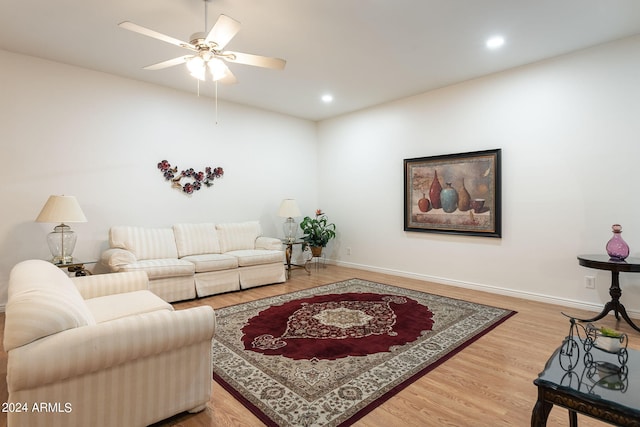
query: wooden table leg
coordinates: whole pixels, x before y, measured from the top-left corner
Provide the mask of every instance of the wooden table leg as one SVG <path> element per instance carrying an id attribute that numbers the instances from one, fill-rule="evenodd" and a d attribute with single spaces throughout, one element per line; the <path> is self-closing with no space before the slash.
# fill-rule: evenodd
<path id="1" fill-rule="evenodd" d="M 569 423 L 570 427 L 578 427 L 577 414 L 574 410 L 569 410 Z"/>
<path id="2" fill-rule="evenodd" d="M 585 322 L 593 322 L 604 318 L 609 312 L 613 311 L 617 320 L 620 320 L 620 316 L 633 328 L 638 331 L 640 331 L 640 329 L 631 319 L 628 315 L 624 306 L 620 301 L 620 299 L 622 292 L 619 283 L 619 272 L 615 271 L 612 271 L 612 282 L 609 291 L 611 297 L 610 301 L 606 303 L 601 313 L 593 317 L 586 319 L 576 319 Z"/>
<path id="3" fill-rule="evenodd" d="M 539 394 L 538 399 L 534 407 L 532 412 L 531 423 L 531 427 L 545 427 L 547 422 L 548 416 L 553 406 L 553 404 L 544 400 L 542 397 L 542 389 L 538 387 L 538 392 Z"/>
<path id="4" fill-rule="evenodd" d="M 287 243 L 286 246 L 285 253 L 286 265 L 287 275 L 287 279 L 291 278 L 290 277 L 291 271 L 291 263 L 292 249 L 293 245 L 291 243 Z"/>

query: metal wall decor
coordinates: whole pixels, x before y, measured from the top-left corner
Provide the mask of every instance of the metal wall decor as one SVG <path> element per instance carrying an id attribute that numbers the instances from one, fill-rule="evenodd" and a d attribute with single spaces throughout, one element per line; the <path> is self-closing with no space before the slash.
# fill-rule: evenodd
<path id="1" fill-rule="evenodd" d="M 186 169 L 178 173 L 178 167 L 176 166 L 172 168 L 170 163 L 166 160 L 163 160 L 157 164 L 157 168 L 163 173 L 165 180 L 172 182 L 172 188 L 180 189 L 187 194 L 191 194 L 195 191 L 199 191 L 204 184 L 207 187 L 211 187 L 215 179 L 220 178 L 224 175 L 224 171 L 222 167 L 206 167 L 204 172 L 200 171 L 196 172 L 193 168 Z M 183 179 L 188 182 L 181 183 Z"/>

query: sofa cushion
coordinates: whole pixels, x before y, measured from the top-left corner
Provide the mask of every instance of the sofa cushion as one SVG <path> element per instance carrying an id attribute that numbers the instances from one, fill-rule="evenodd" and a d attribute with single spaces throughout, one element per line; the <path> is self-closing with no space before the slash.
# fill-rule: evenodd
<path id="1" fill-rule="evenodd" d="M 115 294 L 94 298 L 86 300 L 86 305 L 91 312 L 96 322 L 99 323 L 139 314 L 147 313 L 159 310 L 168 310 L 173 311 L 173 307 L 168 303 L 148 290 L 137 291 Z"/>
<path id="2" fill-rule="evenodd" d="M 252 250 L 239 250 L 227 252 L 227 255 L 234 255 L 238 260 L 238 264 L 240 267 L 273 263 L 277 262 L 284 263 L 284 252 L 277 250 L 259 250 L 256 249 Z"/>
<path id="3" fill-rule="evenodd" d="M 182 260 L 190 262 L 194 264 L 196 273 L 234 269 L 238 267 L 238 258 L 228 254 L 204 254 L 202 255 L 192 255 L 181 258 Z"/>
<path id="4" fill-rule="evenodd" d="M 255 248 L 256 249 L 280 250 L 281 252 L 283 249 L 283 242 L 281 239 L 277 238 L 261 236 L 256 239 Z"/>
<path id="5" fill-rule="evenodd" d="M 194 264 L 186 261 L 175 258 L 170 258 L 166 259 L 145 260 L 122 266 L 120 271 L 142 271 L 146 272 L 150 280 L 161 278 L 181 276 L 189 276 L 194 274 L 195 270 Z"/>
<path id="6" fill-rule="evenodd" d="M 261 235 L 261 229 L 258 221 L 247 221 L 249 222 L 235 223 L 217 224 L 216 228 L 220 242 L 220 246 L 222 253 L 237 250 L 255 249 L 255 240 Z"/>
<path id="7" fill-rule="evenodd" d="M 130 226 L 114 226 L 110 228 L 109 237 L 110 247 L 124 249 L 133 253 L 138 260 L 158 259 L 167 258 L 178 258 L 178 253 L 175 240 L 174 233 L 172 228 L 149 228 Z"/>
<path id="8" fill-rule="evenodd" d="M 10 273 L 8 293 L 9 297 L 6 309 L 4 344 L 5 351 L 24 345 L 39 339 L 68 329 L 96 324 L 95 320 L 79 292 L 69 277 L 60 269 L 47 261 L 37 260 L 29 260 L 17 264 Z"/>
<path id="9" fill-rule="evenodd" d="M 174 234 L 179 257 L 181 258 L 192 255 L 209 254 L 220 254 L 220 246 L 215 226 L 213 223 L 201 223 L 199 224 L 177 224 L 173 225 Z"/>

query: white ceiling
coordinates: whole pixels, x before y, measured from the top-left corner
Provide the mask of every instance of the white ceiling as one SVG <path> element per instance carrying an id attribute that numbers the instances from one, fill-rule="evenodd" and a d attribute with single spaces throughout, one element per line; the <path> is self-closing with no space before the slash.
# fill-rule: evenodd
<path id="1" fill-rule="evenodd" d="M 218 87 L 218 98 L 313 120 L 320 120 L 591 46 L 640 33 L 640 0 L 213 0 L 208 3 L 208 23 L 211 27 L 220 14 L 225 14 L 241 22 L 242 28 L 226 49 L 287 59 L 287 65 L 283 72 L 235 64 L 229 66 L 239 80 L 238 84 Z M 201 0 L 0 0 L 0 48 L 174 88 L 196 94 L 196 82 L 182 65 L 160 71 L 146 71 L 141 67 L 189 53 L 181 48 L 119 28 L 117 23 L 127 20 L 188 42 L 191 33 L 205 30 L 205 3 Z M 485 39 L 494 34 L 504 35 L 506 43 L 500 51 L 488 51 L 484 45 Z M 321 102 L 319 97 L 326 92 L 334 94 L 334 102 L 328 105 Z M 213 95 L 213 83 L 208 83 L 200 88 L 201 95 Z"/>

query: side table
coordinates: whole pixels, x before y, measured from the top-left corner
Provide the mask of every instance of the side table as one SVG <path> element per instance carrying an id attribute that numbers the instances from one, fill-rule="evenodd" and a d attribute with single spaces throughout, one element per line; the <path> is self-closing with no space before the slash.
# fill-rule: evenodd
<path id="1" fill-rule="evenodd" d="M 295 268 L 303 268 L 310 275 L 310 270 L 308 269 L 307 262 L 303 265 L 292 263 L 292 254 L 294 245 L 302 245 L 306 243 L 302 240 L 289 241 L 287 240 L 281 240 L 285 246 L 285 255 L 286 263 L 287 279 L 290 279 L 291 270 Z"/>
<path id="2" fill-rule="evenodd" d="M 85 268 L 85 264 L 94 264 L 98 261 L 87 261 L 83 262 L 74 260 L 66 263 L 55 263 L 53 264 L 62 269 L 66 269 L 70 273 L 75 273 L 75 277 L 79 277 L 93 274 L 89 270 Z"/>
<path id="3" fill-rule="evenodd" d="M 586 322 L 597 321 L 607 315 L 610 311 L 614 311 L 615 317 L 619 320 L 620 316 L 632 327 L 636 330 L 640 331 L 639 327 L 635 325 L 628 315 L 623 304 L 619 301 L 622 294 L 619 284 L 619 272 L 640 272 L 640 258 L 635 258 L 629 257 L 622 261 L 611 259 L 606 255 L 581 255 L 577 257 L 581 266 L 597 269 L 611 271 L 612 277 L 609 293 L 611 297 L 610 301 L 606 303 L 601 313 L 590 319 L 577 319 Z"/>
<path id="4" fill-rule="evenodd" d="M 569 426 L 574 427 L 578 426 L 577 412 L 617 426 L 640 426 L 640 381 L 636 381 L 640 373 L 640 351 L 628 349 L 628 358 L 622 370 L 623 374 L 615 379 L 610 378 L 607 372 L 603 373 L 592 366 L 602 364 L 619 367 L 621 362 L 616 355 L 593 347 L 591 351 L 594 362 L 589 364 L 584 354 L 576 358 L 576 365 L 569 368 L 561 363 L 562 352 L 565 347 L 566 340 L 553 354 L 547 362 L 544 369 L 534 382 L 538 390 L 538 399 L 532 411 L 531 427 L 546 427 L 548 415 L 555 404 L 569 410 Z"/>

